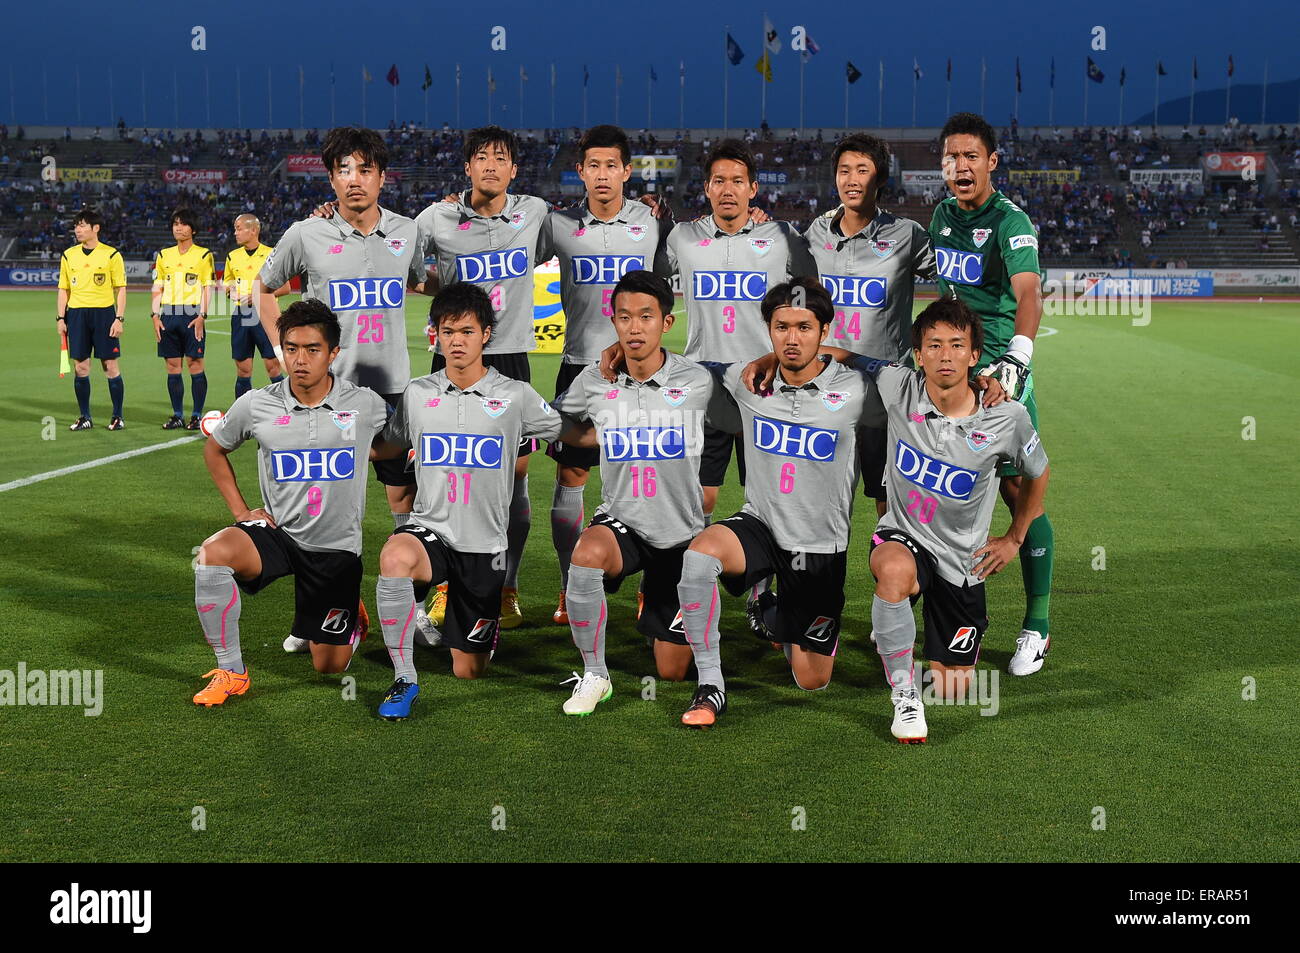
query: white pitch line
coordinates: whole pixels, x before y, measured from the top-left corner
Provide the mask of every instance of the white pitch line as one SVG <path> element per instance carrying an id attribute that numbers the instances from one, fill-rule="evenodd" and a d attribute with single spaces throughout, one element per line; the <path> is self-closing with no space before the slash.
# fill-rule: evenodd
<path id="1" fill-rule="evenodd" d="M 1046 337 L 1059 333 L 1058 329 L 1044 326 L 1040 326 L 1038 331 L 1036 337 Z"/>
<path id="2" fill-rule="evenodd" d="M 162 443 L 132 450 L 78 464 L 0 484 L 0 492 L 12 490 L 50 479 L 142 455 L 163 449 L 199 440 L 197 436 L 187 436 Z"/>

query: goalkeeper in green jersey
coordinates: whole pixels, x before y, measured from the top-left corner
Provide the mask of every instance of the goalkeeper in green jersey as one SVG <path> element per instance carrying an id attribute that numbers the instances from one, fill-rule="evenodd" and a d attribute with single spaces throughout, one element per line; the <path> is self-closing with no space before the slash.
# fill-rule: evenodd
<path id="1" fill-rule="evenodd" d="M 1009 394 L 1025 405 L 1036 430 L 1039 426 L 1031 365 L 1035 339 L 1043 313 L 1037 232 L 1025 212 L 992 185 L 999 158 L 994 130 L 980 115 L 959 112 L 948 119 L 941 133 L 942 172 L 952 194 L 937 206 L 928 229 L 934 245 L 940 293 L 960 299 L 983 319 L 984 345 L 977 373 L 998 376 Z M 1053 529 L 1046 513 L 1031 523 L 1020 553 L 1027 609 L 1009 670 L 1012 675 L 1029 675 L 1039 670 L 1050 646 L 1049 611 L 1054 545 Z M 1013 467 L 1000 470 L 1002 498 L 1014 513 L 1021 477 Z"/>

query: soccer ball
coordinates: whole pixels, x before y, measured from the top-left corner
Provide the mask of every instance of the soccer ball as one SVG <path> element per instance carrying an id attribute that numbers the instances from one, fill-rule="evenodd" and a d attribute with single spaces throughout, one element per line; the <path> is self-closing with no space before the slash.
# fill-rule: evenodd
<path id="1" fill-rule="evenodd" d="M 204 414 L 200 421 L 200 430 L 206 436 L 211 436 L 212 432 L 224 415 L 222 411 L 218 410 L 210 410 Z"/>

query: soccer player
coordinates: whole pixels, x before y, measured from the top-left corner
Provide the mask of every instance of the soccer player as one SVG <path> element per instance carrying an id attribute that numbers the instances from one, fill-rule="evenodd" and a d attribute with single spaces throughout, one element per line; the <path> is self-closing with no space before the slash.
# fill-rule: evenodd
<path id="1" fill-rule="evenodd" d="M 1030 371 L 1034 342 L 1043 313 L 1037 232 L 1025 213 L 992 185 L 992 175 L 999 163 L 994 130 L 981 116 L 960 112 L 949 119 L 941 132 L 942 169 L 952 195 L 937 205 L 928 230 L 935 245 L 938 280 L 941 293 L 959 298 L 981 318 L 985 342 L 978 373 L 1002 375 L 1013 397 L 1024 404 L 1036 429 L 1038 425 L 1034 381 Z M 1055 533 L 1045 512 L 1031 523 L 1020 551 L 1026 607 L 1017 647 L 1008 667 L 1011 674 L 1023 677 L 1039 670 L 1050 647 L 1049 614 Z M 1013 511 L 1022 482 L 1013 465 L 1002 470 L 1002 498 Z"/>
<path id="2" fill-rule="evenodd" d="M 539 244 L 549 208 L 542 198 L 507 191 L 518 173 L 519 143 L 514 134 L 498 126 L 487 126 L 467 132 L 464 143 L 465 171 L 471 186 L 450 201 L 435 202 L 415 218 L 438 261 L 437 283 L 444 286 L 460 280 L 478 285 L 488 294 L 496 315 L 496 326 L 483 356 L 485 363 L 510 378 L 527 383 L 532 379 L 527 353 L 535 349 L 533 312 L 534 266 L 539 259 Z M 500 609 L 501 627 L 512 629 L 524 622 L 518 594 L 518 568 L 531 526 L 531 507 L 528 491 L 528 456 L 537 446 L 530 440 L 518 453 L 510 508 L 506 576 Z M 445 610 L 446 590 L 437 590 L 429 605 L 429 616 L 435 626 L 441 624 Z M 444 368 L 446 359 L 439 349 L 432 358 L 431 373 Z"/>
<path id="3" fill-rule="evenodd" d="M 967 375 L 982 362 L 983 329 L 981 320 L 960 300 L 943 298 L 926 307 L 911 329 L 917 372 L 897 365 L 878 368 L 874 378 L 887 412 L 892 464 L 886 471 L 890 505 L 873 533 L 870 566 L 877 585 L 872 604 L 872 625 L 895 705 L 892 733 L 903 742 L 926 741 L 927 728 L 913 673 L 912 654 L 917 631 L 912 606 L 923 597 L 925 655 L 943 698 L 965 697 L 988 623 L 983 581 L 1013 561 L 1042 505 L 1048 480 L 1048 459 L 1025 406 L 1013 401 L 983 406 Z M 1005 536 L 989 536 L 998 470 L 1010 462 L 1021 475 L 1020 491 L 1014 498 L 1012 522 Z"/>
<path id="4" fill-rule="evenodd" d="M 690 727 L 711 726 L 727 707 L 720 657 L 718 579 L 734 596 L 743 594 L 765 578 L 776 576 L 778 587 L 768 629 L 773 639 L 783 644 L 797 686 L 809 692 L 829 684 L 839 640 L 840 618 L 845 599 L 846 558 L 857 469 L 856 436 L 861 420 L 882 418 L 870 380 L 842 365 L 824 362 L 818 353 L 831 328 L 835 309 L 830 296 L 816 278 L 802 277 L 773 286 L 761 301 L 761 314 L 769 329 L 769 349 L 774 350 L 780 368 L 771 390 L 752 394 L 740 380 L 746 365 L 734 363 L 720 368 L 722 386 L 732 397 L 740 417 L 726 432 L 742 431 L 749 474 L 742 511 L 703 530 L 684 555 L 678 592 L 686 633 L 701 680 L 694 701 L 681 720 Z"/>
<path id="5" fill-rule="evenodd" d="M 705 192 L 712 214 L 672 227 L 654 270 L 665 277 L 679 272 L 687 314 L 688 334 L 685 356 L 693 360 L 744 364 L 771 350 L 771 342 L 764 329 L 760 305 L 770 288 L 793 277 L 818 274 L 805 242 L 788 222 L 754 223 L 749 204 L 757 194 L 757 167 L 751 151 L 737 140 L 723 140 L 705 158 Z M 701 471 L 706 519 L 710 518 L 736 443 L 735 434 L 708 429 Z M 745 482 L 745 459 L 739 446 L 737 451 L 741 482 Z"/>
<path id="6" fill-rule="evenodd" d="M 394 408 L 411 377 L 405 318 L 405 295 L 408 285 L 423 281 L 425 272 L 422 244 L 415 222 L 378 205 L 388 160 L 388 149 L 381 136 L 372 130 L 341 126 L 329 131 L 322 146 L 322 159 L 338 202 L 338 213 L 331 218 L 311 217 L 289 226 L 255 280 L 254 294 L 262 327 L 274 344 L 279 308 L 274 292 L 296 275 L 304 275 L 303 297 L 326 302 L 341 318 L 340 352 L 332 373 L 378 393 Z M 375 475 L 384 485 L 395 527 L 408 520 L 414 493 L 414 478 L 401 461 L 375 461 Z"/>
<path id="7" fill-rule="evenodd" d="M 836 307 L 834 327 L 827 343 L 856 353 L 893 361 L 910 361 L 910 332 L 916 275 L 933 281 L 935 256 L 929 234 L 917 223 L 878 207 L 879 194 L 889 175 L 890 157 L 887 145 L 872 135 L 858 133 L 839 140 L 833 152 L 832 163 L 840 205 L 815 218 L 804 234 L 821 281 L 830 293 Z M 864 493 L 876 501 L 878 515 L 884 512 L 886 496 L 883 481 L 886 452 L 885 430 L 871 427 L 858 436 Z"/>
<path id="8" fill-rule="evenodd" d="M 279 578 L 291 574 L 295 581 L 294 636 L 309 641 L 315 670 L 331 674 L 346 670 L 360 635 L 357 614 L 362 574 L 362 523 L 365 505 L 365 486 L 359 456 L 368 454 L 387 420 L 384 402 L 377 394 L 328 371 L 340 352 L 340 325 L 328 307 L 318 300 L 306 299 L 290 305 L 276 321 L 289 379 L 243 394 L 218 423 L 205 447 L 205 462 L 236 523 L 206 539 L 195 568 L 195 602 L 202 630 L 217 659 L 208 685 L 194 696 L 194 703 L 211 707 L 249 690 L 250 677 L 241 654 L 239 626 L 242 592 L 254 594 Z M 250 508 L 239 488 L 228 455 L 250 438 L 257 441 L 262 507 Z"/>
<path id="9" fill-rule="evenodd" d="M 181 206 L 172 214 L 171 225 L 176 245 L 161 250 L 156 257 L 151 302 L 151 313 L 157 344 L 157 355 L 164 359 L 167 372 L 167 385 L 173 412 L 162 428 L 198 430 L 207 394 L 207 381 L 204 368 L 204 325 L 213 288 L 214 264 L 211 250 L 193 243 L 198 220 L 190 209 Z M 181 373 L 181 357 L 186 358 L 191 379 L 192 413 L 187 424 L 183 419 L 183 387 Z"/>
<path id="10" fill-rule="evenodd" d="M 64 252 L 61 258 L 57 297 L 57 326 L 61 335 L 66 335 L 70 357 L 74 363 L 74 390 L 80 415 L 68 429 L 75 431 L 92 430 L 90 368 L 92 354 L 100 359 L 106 378 L 113 409 L 108 430 L 124 430 L 123 407 L 124 387 L 118 365 L 125 310 L 126 284 L 123 260 L 118 250 L 98 240 L 103 220 L 96 209 L 84 208 L 74 218 L 74 232 L 78 243 Z"/>
<path id="11" fill-rule="evenodd" d="M 578 143 L 577 171 L 587 190 L 583 201 L 570 208 L 549 212 L 541 233 L 537 259 L 542 262 L 558 255 L 561 275 L 560 294 L 566 321 L 563 353 L 554 392 L 562 395 L 589 365 L 598 360 L 603 349 L 614 341 L 616 324 L 611 324 L 613 295 L 616 284 L 627 272 L 652 268 L 662 232 L 649 206 L 626 198 L 623 190 L 632 173 L 630 143 L 624 131 L 615 125 L 598 125 L 586 131 Z M 558 464 L 551 513 L 552 540 L 559 560 L 561 589 L 558 605 L 552 617 L 556 625 L 569 625 L 565 602 L 571 555 L 584 523 L 583 489 L 600 456 L 598 449 L 553 442 L 547 452 Z"/>
<path id="12" fill-rule="evenodd" d="M 501 592 L 506 576 L 507 525 L 514 482 L 514 466 L 522 439 L 558 437 L 562 420 L 531 386 L 484 365 L 483 352 L 492 339 L 497 312 L 487 292 L 474 285 L 458 281 L 441 289 L 429 312 L 446 362 L 444 369 L 411 381 L 400 399 L 376 455 L 402 459 L 413 448 L 417 486 L 412 520 L 393 533 L 382 549 L 376 599 L 386 647 L 395 670 L 395 680 L 379 706 L 379 715 L 392 721 L 408 717 L 420 691 L 412 653 L 416 610 L 432 585 L 444 581 L 449 585 L 440 642 L 450 648 L 453 672 L 459 678 L 476 678 L 484 673 L 498 637 Z"/>
<path id="13" fill-rule="evenodd" d="M 587 364 L 552 405 L 565 416 L 585 423 L 585 434 L 598 437 L 603 499 L 590 526 L 579 537 L 568 574 L 567 603 L 572 636 L 582 656 L 583 672 L 563 708 L 565 715 L 588 715 L 613 693 L 605 658 L 607 593 L 617 591 L 623 579 L 642 571 L 645 608 L 636 625 L 639 632 L 652 640 L 658 675 L 668 680 L 684 680 L 692 658 L 676 593 L 686 545 L 705 528 L 699 472 L 705 415 L 714 389 L 712 375 L 699 364 L 661 348 L 662 335 L 673 326 L 673 292 L 665 280 L 645 270 L 628 271 L 616 284 L 608 304 L 625 366 L 613 386 L 602 377 L 597 364 Z"/>
<path id="14" fill-rule="evenodd" d="M 252 300 L 253 285 L 272 249 L 260 241 L 261 221 L 250 212 L 235 217 L 233 228 L 238 246 L 227 255 L 223 277 L 223 290 L 232 303 L 232 357 L 236 365 L 235 398 L 252 389 L 252 363 L 254 348 L 261 355 L 270 382 L 275 383 L 284 378 L 272 344 L 258 319 Z M 277 296 L 286 293 L 290 287 L 286 284 L 276 291 Z"/>

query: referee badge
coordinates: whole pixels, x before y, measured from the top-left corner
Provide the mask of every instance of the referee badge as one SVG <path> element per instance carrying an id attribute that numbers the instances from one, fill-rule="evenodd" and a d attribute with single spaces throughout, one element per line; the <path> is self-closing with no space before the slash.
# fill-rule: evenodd
<path id="1" fill-rule="evenodd" d="M 106 280 L 106 276 L 102 273 L 96 273 L 93 277 L 94 284 L 97 286 L 103 286 Z"/>
<path id="2" fill-rule="evenodd" d="M 194 273 L 186 273 L 184 279 L 186 284 L 192 286 L 198 284 L 198 276 Z"/>

